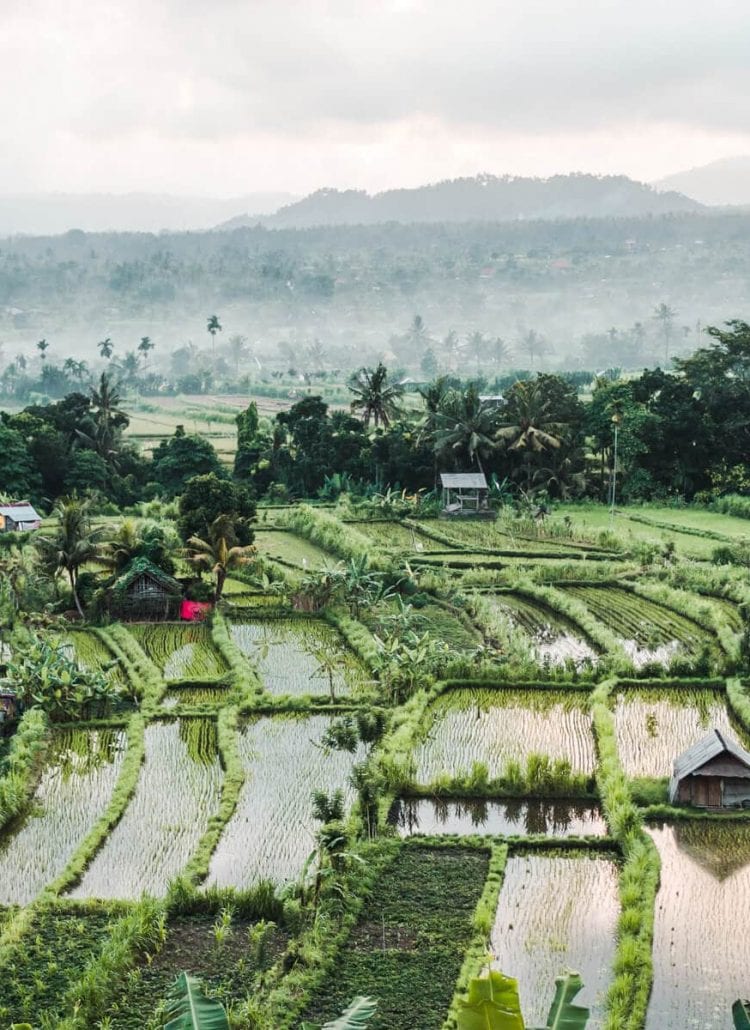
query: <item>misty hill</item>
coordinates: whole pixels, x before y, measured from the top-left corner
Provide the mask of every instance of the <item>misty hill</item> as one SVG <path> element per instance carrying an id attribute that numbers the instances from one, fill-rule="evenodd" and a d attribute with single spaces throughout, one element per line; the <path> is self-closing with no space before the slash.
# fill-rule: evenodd
<path id="1" fill-rule="evenodd" d="M 681 191 L 705 205 L 750 205 L 750 154 L 718 160 L 705 165 L 677 173 L 660 180 L 654 184 L 658 189 L 675 190 Z"/>
<path id="2" fill-rule="evenodd" d="M 564 219 L 580 217 L 636 217 L 674 212 L 693 212 L 702 209 L 699 203 L 676 192 L 658 192 L 651 187 L 622 176 L 597 176 L 585 174 L 571 174 L 543 179 L 485 175 L 446 181 L 411 189 L 397 189 L 371 195 L 363 191 L 322 189 L 262 220 L 262 224 L 272 228 L 305 228 L 330 225 L 362 225 L 391 222 L 414 223 Z M 254 224 L 257 220 L 239 217 L 220 227 L 233 228 Z"/>
<path id="3" fill-rule="evenodd" d="M 175 231 L 209 228 L 240 209 L 263 215 L 274 212 L 283 204 L 288 204 L 295 199 L 290 193 L 266 192 L 231 198 L 194 197 L 141 193 L 115 194 L 37 194 L 0 196 L 0 236 L 17 234 L 40 235 L 56 235 L 76 228 L 89 232 L 114 231 Z"/>

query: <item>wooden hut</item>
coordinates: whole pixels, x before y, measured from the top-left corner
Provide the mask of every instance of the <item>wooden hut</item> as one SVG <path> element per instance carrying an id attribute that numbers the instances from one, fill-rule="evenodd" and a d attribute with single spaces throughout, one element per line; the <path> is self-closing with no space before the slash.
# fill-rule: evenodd
<path id="1" fill-rule="evenodd" d="M 166 621 L 179 619 L 182 596 L 182 585 L 144 557 L 133 560 L 110 589 L 110 612 L 114 617 L 127 621 Z"/>
<path id="2" fill-rule="evenodd" d="M 13 691 L 4 690 L 0 692 L 0 732 L 2 732 L 3 725 L 13 721 L 18 717 L 18 701 L 16 695 Z"/>
<path id="3" fill-rule="evenodd" d="M 703 808 L 719 809 L 750 808 L 750 754 L 721 730 L 715 729 L 675 759 L 669 794 L 670 802 L 677 802 Z"/>
<path id="4" fill-rule="evenodd" d="M 41 517 L 30 503 L 25 501 L 15 503 L 0 505 L 0 532 L 28 531 L 38 529 L 41 525 Z"/>
<path id="5" fill-rule="evenodd" d="M 440 518 L 495 518 L 495 512 L 489 507 L 489 489 L 484 473 L 442 473 L 440 476 L 443 494 L 443 506 L 440 513 Z"/>

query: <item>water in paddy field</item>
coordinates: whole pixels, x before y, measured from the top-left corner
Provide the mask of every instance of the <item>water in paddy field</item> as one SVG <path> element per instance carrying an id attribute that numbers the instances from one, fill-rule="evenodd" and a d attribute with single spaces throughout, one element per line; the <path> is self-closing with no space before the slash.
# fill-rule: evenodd
<path id="1" fill-rule="evenodd" d="M 78 846 L 105 810 L 114 789 L 124 756 L 125 744 L 124 730 L 60 730 L 53 735 L 42 774 L 27 816 L 0 835 L 0 904 L 28 904 L 48 884 L 62 872 Z"/>
<path id="2" fill-rule="evenodd" d="M 656 900 L 653 955 L 654 977 L 645 1030 L 664 1030 L 675 1026 L 683 1030 L 725 1030 L 732 1025 L 731 1005 L 738 998 L 747 998 L 750 987 L 750 825 L 721 821 L 686 822 L 647 830 L 657 846 L 661 862 L 660 885 Z"/>
<path id="3" fill-rule="evenodd" d="M 207 719 L 183 719 L 149 724 L 145 731 L 145 758 L 135 791 L 122 817 L 90 864 L 80 883 L 69 895 L 76 898 L 105 898 L 135 900 L 144 892 L 157 896 L 164 894 L 170 879 L 182 871 L 197 845 L 210 817 L 218 808 L 222 777 L 215 723 Z"/>
<path id="4" fill-rule="evenodd" d="M 617 865 L 603 856 L 579 855 L 560 857 L 536 855 L 514 856 L 508 859 L 491 938 L 493 967 L 518 980 L 522 1012 L 528 1026 L 544 1026 L 555 991 L 555 978 L 570 969 L 580 972 L 585 987 L 575 1001 L 592 1009 L 588 1030 L 600 1028 L 616 945 L 615 930 L 619 913 Z M 660 1029 L 676 1028 L 678 1024 L 666 1023 Z"/>
<path id="5" fill-rule="evenodd" d="M 388 817 L 389 824 L 395 826 L 400 836 L 454 834 L 463 836 L 472 834 L 493 835 L 542 835 L 559 838 L 589 835 L 606 835 L 606 826 L 599 807 L 595 804 L 565 800 L 507 800 L 410 798 L 395 800 Z"/>

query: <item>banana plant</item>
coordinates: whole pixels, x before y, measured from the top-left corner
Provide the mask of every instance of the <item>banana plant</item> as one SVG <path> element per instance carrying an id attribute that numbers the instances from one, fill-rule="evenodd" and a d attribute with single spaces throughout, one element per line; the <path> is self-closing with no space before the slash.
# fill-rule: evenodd
<path id="1" fill-rule="evenodd" d="M 361 1030 L 365 1027 L 376 1012 L 377 1002 L 371 998 L 364 996 L 357 996 L 338 1018 L 326 1023 L 321 1027 L 306 1022 L 302 1024 L 301 1030 Z"/>
<path id="2" fill-rule="evenodd" d="M 458 1030 L 527 1030 L 522 1016 L 517 981 L 497 971 L 491 970 L 488 976 L 473 979 L 470 983 L 467 1001 L 463 1002 L 458 1013 Z M 578 973 L 568 973 L 556 979 L 556 991 L 545 1027 L 538 1030 L 585 1030 L 590 1014 L 589 1009 L 574 1004 L 573 1000 L 584 985 Z"/>
<path id="3" fill-rule="evenodd" d="M 178 976 L 172 989 L 167 1004 L 166 1014 L 168 1021 L 165 1025 L 165 1030 L 229 1030 L 229 1023 L 225 1009 L 217 1000 L 207 998 L 198 979 L 183 971 Z"/>
<path id="4" fill-rule="evenodd" d="M 733 1003 L 732 1013 L 735 1030 L 750 1030 L 750 1001 L 739 999 Z"/>

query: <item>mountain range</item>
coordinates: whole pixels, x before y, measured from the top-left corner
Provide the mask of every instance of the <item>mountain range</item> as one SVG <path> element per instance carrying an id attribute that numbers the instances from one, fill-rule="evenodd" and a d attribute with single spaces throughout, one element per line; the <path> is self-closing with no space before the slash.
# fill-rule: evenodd
<path id="1" fill-rule="evenodd" d="M 750 155 L 743 155 L 718 160 L 704 166 L 694 168 L 671 175 L 654 184 L 660 189 L 681 191 L 705 205 L 717 206 L 721 205 L 742 206 L 750 206 Z"/>

